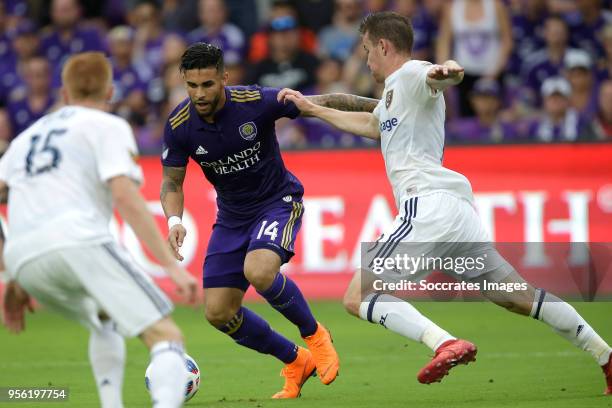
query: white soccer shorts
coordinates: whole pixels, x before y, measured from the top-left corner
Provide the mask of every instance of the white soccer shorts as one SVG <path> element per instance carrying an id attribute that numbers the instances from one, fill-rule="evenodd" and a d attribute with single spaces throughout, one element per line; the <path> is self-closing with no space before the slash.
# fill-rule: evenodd
<path id="1" fill-rule="evenodd" d="M 376 242 L 365 248 L 366 254 L 362 254 L 362 268 L 372 271 L 375 259 L 382 260 L 406 255 L 415 259 L 422 258 L 417 268 L 387 270 L 381 278 L 386 280 L 407 279 L 416 281 L 425 278 L 432 270 L 438 270 L 463 280 L 471 280 L 486 276 L 499 282 L 511 272 L 512 268 L 496 250 L 472 203 L 465 199 L 443 192 L 438 192 L 416 197 L 406 197 L 400 201 L 401 209 L 393 223 L 380 237 Z M 456 265 L 458 261 L 464 262 L 466 258 L 482 259 L 483 267 L 443 269 L 435 267 L 452 258 Z"/>
<path id="2" fill-rule="evenodd" d="M 102 312 L 115 322 L 118 332 L 127 337 L 132 337 L 140 334 L 148 327 L 171 313 L 173 305 L 163 292 L 159 289 L 148 275 L 138 268 L 125 249 L 114 243 L 90 245 L 60 249 L 39 256 L 25 263 L 17 273 L 17 282 L 41 304 L 71 319 L 79 322 L 90 328 L 101 329 L 99 314 Z"/>

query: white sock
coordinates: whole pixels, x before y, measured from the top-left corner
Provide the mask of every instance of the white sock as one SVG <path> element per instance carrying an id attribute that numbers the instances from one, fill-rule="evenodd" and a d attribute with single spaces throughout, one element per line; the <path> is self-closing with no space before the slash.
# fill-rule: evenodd
<path id="1" fill-rule="evenodd" d="M 602 366 L 608 363 L 612 349 L 577 312 L 573 307 L 556 296 L 539 289 L 538 288 L 532 308 L 531 316 L 546 323 L 551 327 L 561 336 L 565 338 L 578 347 L 590 353 L 600 366 Z"/>
<path id="2" fill-rule="evenodd" d="M 174 408 L 181 407 L 184 401 L 185 389 L 188 377 L 182 344 L 168 341 L 164 341 L 154 344 L 151 350 L 150 388 L 154 408 Z"/>
<path id="3" fill-rule="evenodd" d="M 455 338 L 424 316 L 409 303 L 388 294 L 370 294 L 361 303 L 359 313 L 361 319 L 380 324 L 386 328 L 403 336 L 426 345 L 435 351 L 442 343 Z"/>
<path id="4" fill-rule="evenodd" d="M 102 408 L 119 408 L 123 407 L 122 400 L 122 385 L 123 381 L 126 350 L 124 338 L 114 330 L 112 321 L 108 320 L 102 322 L 103 331 L 93 330 L 91 332 L 89 342 L 89 357 L 97 387 Z"/>

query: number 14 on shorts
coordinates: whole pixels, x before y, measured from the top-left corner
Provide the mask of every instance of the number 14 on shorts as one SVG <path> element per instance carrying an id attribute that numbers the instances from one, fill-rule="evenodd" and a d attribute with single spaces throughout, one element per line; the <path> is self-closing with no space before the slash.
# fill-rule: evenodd
<path id="1" fill-rule="evenodd" d="M 261 222 L 261 226 L 257 235 L 257 239 L 261 239 L 263 235 L 264 236 L 269 236 L 271 241 L 275 241 L 278 235 L 278 228 L 279 222 L 273 220 L 269 225 L 267 219 Z"/>

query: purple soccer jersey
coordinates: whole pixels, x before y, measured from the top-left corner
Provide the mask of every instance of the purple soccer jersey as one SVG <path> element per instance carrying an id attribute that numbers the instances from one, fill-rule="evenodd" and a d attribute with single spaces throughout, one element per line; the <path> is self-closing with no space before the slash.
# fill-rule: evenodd
<path id="1" fill-rule="evenodd" d="M 282 117 L 296 118 L 300 112 L 293 103 L 283 104 L 276 100 L 278 89 L 254 86 L 246 87 L 225 87 L 226 103 L 215 116 L 215 122 L 211 124 L 201 119 L 188 99 L 182 102 L 171 114 L 165 128 L 162 165 L 172 167 L 185 167 L 190 157 L 198 164 L 217 192 L 218 216 L 217 223 L 231 227 L 247 223 L 266 206 L 290 195 L 299 197 L 304 193 L 300 181 L 285 168 L 275 134 L 275 121 Z"/>
<path id="2" fill-rule="evenodd" d="M 255 86 L 225 87 L 226 102 L 215 116 L 215 123 L 208 123 L 200 118 L 189 99 L 182 102 L 171 114 L 165 129 L 162 166 L 185 167 L 190 157 L 198 164 L 217 192 L 218 215 L 208 247 L 204 268 L 204 287 L 236 287 L 244 290 L 249 285 L 243 273 L 244 258 L 250 249 L 266 248 L 278 253 L 284 263 L 293 256 L 293 244 L 301 221 L 303 185 L 285 168 L 275 133 L 275 121 L 282 117 L 296 118 L 300 112 L 293 103 L 284 104 L 277 101 L 278 89 Z"/>
<path id="3" fill-rule="evenodd" d="M 41 111 L 34 111 L 32 107 L 31 107 L 27 98 L 9 102 L 6 107 L 11 122 L 12 134 L 13 138 L 22 132 L 37 120 L 44 116 L 53 105 L 54 101 L 50 96 Z"/>

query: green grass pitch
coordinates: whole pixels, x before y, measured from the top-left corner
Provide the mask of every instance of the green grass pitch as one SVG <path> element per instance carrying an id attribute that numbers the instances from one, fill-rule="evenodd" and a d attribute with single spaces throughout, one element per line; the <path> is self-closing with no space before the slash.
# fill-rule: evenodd
<path id="1" fill-rule="evenodd" d="M 467 408 L 486 407 L 553 407 L 557 408 L 612 407 L 612 397 L 603 396 L 604 382 L 601 370 L 587 354 L 576 349 L 541 323 L 508 313 L 488 303 L 416 303 L 417 308 L 454 334 L 474 341 L 479 347 L 477 363 L 458 367 L 440 384 L 422 385 L 415 380 L 416 373 L 432 354 L 425 346 L 408 341 L 384 329 L 347 316 L 338 302 L 317 302 L 312 305 L 316 316 L 331 329 L 341 358 L 341 374 L 333 385 L 324 386 L 314 377 L 303 387 L 301 399 L 290 401 L 273 401 L 268 398 L 281 388 L 280 363 L 274 359 L 240 347 L 206 324 L 201 311 L 179 307 L 174 316 L 185 334 L 188 352 L 197 360 L 202 372 L 202 384 L 198 393 L 186 407 L 271 407 L 437 407 Z M 0 386 L 69 386 L 70 401 L 62 403 L 5 403 L 0 406 L 28 407 L 43 406 L 97 407 L 98 398 L 87 358 L 87 331 L 76 324 L 44 311 L 28 316 L 27 331 L 18 337 L 0 329 Z M 128 341 L 128 357 L 124 385 L 124 402 L 127 407 L 151 406 L 144 385 L 144 372 L 148 362 L 148 353 L 139 340 Z M 612 303 L 580 303 L 574 305 L 605 339 L 612 341 Z M 278 313 L 265 304 L 250 304 L 252 308 L 269 320 L 273 327 L 298 342 L 298 331 Z"/>

